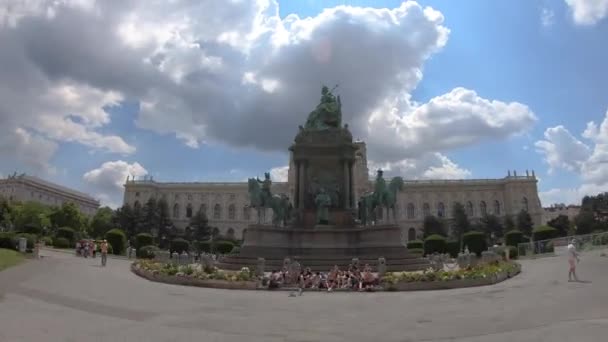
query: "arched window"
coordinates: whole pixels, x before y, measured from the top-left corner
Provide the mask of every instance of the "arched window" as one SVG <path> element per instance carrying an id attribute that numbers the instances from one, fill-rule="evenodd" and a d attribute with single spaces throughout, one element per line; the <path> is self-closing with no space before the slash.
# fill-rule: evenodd
<path id="1" fill-rule="evenodd" d="M 235 206 L 234 204 L 230 204 L 228 210 L 228 219 L 233 220 L 237 219 L 236 218 L 236 211 Z"/>
<path id="2" fill-rule="evenodd" d="M 213 212 L 213 217 L 216 221 L 217 220 L 221 218 L 221 208 L 220 204 L 216 204 L 214 207 Z"/>
<path id="3" fill-rule="evenodd" d="M 408 229 L 408 241 L 412 241 L 416 239 L 416 229 L 412 227 Z"/>
<path id="4" fill-rule="evenodd" d="M 187 205 L 186 212 L 186 216 L 187 218 L 191 218 L 192 216 L 192 205 L 190 203 Z"/>
<path id="5" fill-rule="evenodd" d="M 474 216 L 474 207 L 472 202 L 470 201 L 468 201 L 466 207 L 466 215 L 470 218 Z"/>
<path id="6" fill-rule="evenodd" d="M 175 203 L 177 204 L 174 204 L 173 211 L 173 217 L 175 218 L 179 218 L 179 204 Z"/>
<path id="7" fill-rule="evenodd" d="M 234 240 L 235 238 L 235 232 L 233 228 L 229 228 L 227 231 L 226 236 L 229 239 Z"/>
<path id="8" fill-rule="evenodd" d="M 500 206 L 500 202 L 497 200 L 495 200 L 494 203 L 494 213 L 497 217 L 498 216 L 501 214 Z"/>
<path id="9" fill-rule="evenodd" d="M 200 212 L 204 214 L 205 216 L 209 215 L 207 213 L 207 205 L 205 204 L 201 204 L 199 208 Z"/>
<path id="10" fill-rule="evenodd" d="M 423 216 L 426 217 L 431 215 L 430 209 L 430 205 L 428 203 L 424 203 L 423 206 Z"/>
<path id="11" fill-rule="evenodd" d="M 415 207 L 413 203 L 409 203 L 407 206 L 407 218 L 410 219 L 414 219 L 415 217 Z"/>
<path id="12" fill-rule="evenodd" d="M 445 207 L 442 201 L 438 203 L 437 212 L 437 216 L 443 218 L 441 217 L 445 217 Z"/>
<path id="13" fill-rule="evenodd" d="M 243 209 L 243 219 L 247 221 L 249 221 L 251 219 L 250 212 L 250 208 L 249 206 L 245 206 Z"/>
<path id="14" fill-rule="evenodd" d="M 522 202 L 522 209 L 526 211 L 530 210 L 529 209 L 528 203 L 528 199 L 525 197 L 523 197 Z"/>
<path id="15" fill-rule="evenodd" d="M 481 201 L 480 204 L 480 213 L 482 217 L 486 216 L 487 214 L 487 206 L 485 201 Z"/>

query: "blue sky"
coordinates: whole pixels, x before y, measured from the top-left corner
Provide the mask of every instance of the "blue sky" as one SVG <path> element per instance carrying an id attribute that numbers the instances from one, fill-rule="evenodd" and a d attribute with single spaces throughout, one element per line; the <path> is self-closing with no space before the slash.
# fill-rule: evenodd
<path id="1" fill-rule="evenodd" d="M 443 15 L 442 27 L 449 29 L 448 41 L 420 60 L 421 79 L 400 91 L 411 95 L 409 108 L 420 106 L 459 87 L 474 91 L 481 99 L 525 105 L 536 119 L 534 123 L 517 126 L 514 118 L 512 131 L 464 132 L 478 137 L 470 142 L 426 150 L 422 147 L 404 147 L 404 162 L 393 156 L 399 152 L 399 145 L 390 157 L 378 156 L 377 165 L 386 165 L 399 174 L 399 165 L 418 163 L 416 167 L 402 170 L 408 178 L 424 177 L 425 166 L 421 160 L 433 160 L 430 166 L 449 168 L 444 163 L 438 166 L 428 153 L 439 153 L 457 166 L 447 171 L 441 177 L 461 176 L 467 178 L 499 178 L 505 176 L 508 169 L 536 170 L 543 206 L 555 201 L 576 202 L 587 192 L 601 190 L 608 182 L 608 170 L 604 170 L 595 157 L 602 155 L 604 132 L 600 129 L 595 135 L 581 136 L 589 121 L 602 124 L 608 108 L 608 72 L 605 64 L 608 59 L 608 19 L 585 12 L 585 1 L 570 5 L 564 1 L 420 1 L 421 7 L 430 6 Z M 227 82 L 220 73 L 200 87 L 200 102 L 193 106 L 190 96 L 188 107 L 157 87 L 146 88 L 143 82 L 131 87 L 117 70 L 116 80 L 105 80 L 98 75 L 87 75 L 68 66 L 60 71 L 45 70 L 45 79 L 51 87 L 60 80 L 72 80 L 75 88 L 87 85 L 102 92 L 117 91 L 122 95 L 114 104 L 92 100 L 84 106 L 103 107 L 108 117 L 102 124 L 90 125 L 83 123 L 88 117 L 65 111 L 74 109 L 68 106 L 60 115 L 102 136 L 116 136 L 136 151 L 128 153 L 122 143 L 117 147 L 85 142 L 94 139 L 51 133 L 33 128 L 32 122 L 19 122 L 17 109 L 31 110 L 34 122 L 38 120 L 40 107 L 29 109 L 26 100 L 12 108 L 0 108 L 0 114 L 17 128 L 25 129 L 20 138 L 0 140 L 0 173 L 4 175 L 17 171 L 25 171 L 98 196 L 106 203 L 116 205 L 121 199 L 116 180 L 127 173 L 148 174 L 160 181 L 240 181 L 275 168 L 276 176 L 287 162 L 287 142 L 282 150 L 267 137 L 280 130 L 285 136 L 295 134 L 297 125 L 282 125 L 269 129 L 250 127 L 262 136 L 259 145 L 256 138 L 225 137 L 218 132 L 232 123 L 210 124 L 223 115 L 235 120 L 229 109 L 215 110 L 220 104 L 212 102 L 213 95 L 205 90 L 208 84 Z M 326 9 L 341 5 L 395 9 L 402 5 L 401 1 L 309 1 L 278 1 L 279 16 L 284 20 L 290 14 L 297 14 L 299 18 L 316 17 Z M 26 46 L 31 35 L 16 36 L 20 28 L 24 31 L 31 22 L 22 18 L 13 25 L 0 26 L 0 39 L 11 39 Z M 223 88 L 233 99 L 244 98 L 247 105 L 272 104 L 272 94 L 257 98 L 236 85 Z M 162 110 L 164 120 L 142 118 L 140 101 L 157 100 L 168 107 Z M 203 27 L 190 30 L 208 40 L 219 35 Z M 32 153 L 36 136 L 44 146 L 54 146 L 53 151 Z M 191 127 L 206 125 L 206 133 L 189 140 L 178 134 L 196 135 Z M 316 70 L 320 76 L 312 79 L 321 83 L 341 82 Z M 306 114 L 303 106 L 300 113 L 285 113 L 295 117 L 291 122 L 305 122 Z M 355 68 L 351 82 L 367 82 L 365 75 Z M 281 80 L 281 75 L 269 65 L 256 70 L 263 70 Z M 133 51 L 133 59 L 141 58 L 148 51 L 138 47 Z M 162 17 L 147 12 L 150 22 L 164 23 Z M 326 27 L 318 24 L 321 28 L 338 30 L 340 23 L 333 23 L 330 18 Z M 57 15 L 48 22 L 73 19 L 79 12 L 72 17 Z M 316 98 L 302 95 L 308 102 L 309 111 L 314 107 Z M 193 109 L 192 119 L 176 115 Z M 210 113 L 203 120 L 196 116 L 198 111 Z M 376 146 L 391 142 L 375 142 L 377 137 L 367 143 Z M 0 63 L 12 63 L 9 59 L 0 54 Z M 188 87 L 189 94 L 197 94 L 197 87 Z M 356 101 L 343 93 L 343 102 Z M 228 60 L 230 54 L 222 53 L 218 59 Z M 505 121 L 510 113 L 497 113 Z M 555 128 L 550 138 L 544 134 L 551 128 Z M 113 15 L 123 9 L 106 9 Z M 382 96 L 400 93 L 387 90 Z M 191 60 L 178 59 L 185 66 Z M 232 42 L 231 49 L 242 46 Z M 574 14 L 578 9 L 582 14 L 577 18 Z M 424 137 L 413 142 L 425 143 Z"/>

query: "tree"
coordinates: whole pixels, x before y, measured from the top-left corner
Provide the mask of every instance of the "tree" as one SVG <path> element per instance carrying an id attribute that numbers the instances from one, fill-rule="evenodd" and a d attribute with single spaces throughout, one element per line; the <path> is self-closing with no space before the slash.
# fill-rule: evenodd
<path id="1" fill-rule="evenodd" d="M 557 229 L 559 237 L 560 236 L 566 236 L 571 226 L 571 222 L 569 220 L 568 216 L 564 215 L 560 215 L 555 218 L 547 222 L 547 225 Z"/>
<path id="2" fill-rule="evenodd" d="M 504 217 L 503 226 L 503 235 L 510 231 L 515 230 L 516 227 L 512 217 L 510 216 L 506 216 Z"/>
<path id="3" fill-rule="evenodd" d="M 445 236 L 444 223 L 440 220 L 434 216 L 430 215 L 425 217 L 423 224 L 423 234 L 424 238 L 428 237 L 435 234 Z"/>
<path id="4" fill-rule="evenodd" d="M 161 237 L 161 242 L 163 236 L 167 237 L 168 233 L 168 229 L 172 224 L 169 214 L 169 207 L 166 199 L 162 198 L 157 201 L 158 221 L 159 237 Z"/>
<path id="5" fill-rule="evenodd" d="M 141 215 L 141 220 L 138 224 L 137 233 L 150 233 L 153 231 L 160 232 L 160 227 L 159 212 L 157 203 L 156 199 L 152 197 L 146 203 L 143 208 Z M 139 213 L 134 213 L 136 217 Z"/>
<path id="6" fill-rule="evenodd" d="M 56 227 L 70 227 L 77 231 L 83 231 L 84 225 L 86 219 L 80 212 L 74 203 L 70 202 L 65 202 L 60 208 L 56 208 L 50 216 L 52 224 Z"/>
<path id="7" fill-rule="evenodd" d="M 10 204 L 4 197 L 0 196 L 0 231 L 1 231 L 3 227 L 5 229 L 9 229 L 12 225 L 12 217 L 11 213 L 13 208 Z"/>
<path id="8" fill-rule="evenodd" d="M 588 210 L 581 210 L 581 212 L 575 217 L 574 221 L 576 229 L 575 234 L 580 235 L 589 234 L 596 230 L 600 230 L 603 226 L 601 222 L 596 218 L 592 211 Z"/>
<path id="9" fill-rule="evenodd" d="M 92 219 L 90 225 L 90 232 L 92 236 L 96 238 L 105 236 L 106 232 L 113 228 L 114 210 L 108 207 L 101 207 L 96 213 Z"/>
<path id="10" fill-rule="evenodd" d="M 496 239 L 503 237 L 503 226 L 500 221 L 498 217 L 494 215 L 487 215 L 481 220 L 482 226 L 483 231 L 488 237 L 492 237 L 492 236 Z M 491 242 L 494 243 L 494 241 Z"/>
<path id="11" fill-rule="evenodd" d="M 470 230 L 471 226 L 464 207 L 461 203 L 455 203 L 452 209 L 453 226 L 452 233 L 453 237 L 459 241 L 461 241 L 462 235 Z"/>
<path id="12" fill-rule="evenodd" d="M 191 218 L 190 222 L 190 226 L 193 232 L 192 234 L 194 239 L 198 241 L 205 241 L 210 239 L 212 232 L 211 228 L 208 224 L 208 220 L 204 212 L 200 210 L 198 210 L 195 215 Z"/>
<path id="13" fill-rule="evenodd" d="M 136 219 L 135 214 L 133 210 L 129 204 L 125 204 L 120 208 L 117 209 L 114 218 L 115 221 L 114 224 L 124 231 L 128 237 L 135 235 L 136 227 Z"/>
<path id="14" fill-rule="evenodd" d="M 51 220 L 49 219 L 50 211 L 48 207 L 36 202 L 26 202 L 15 205 L 12 212 L 14 228 L 19 231 L 24 231 L 28 227 L 35 227 L 40 230 L 51 225 Z"/>
<path id="15" fill-rule="evenodd" d="M 531 236 L 533 225 L 533 223 L 531 217 L 527 211 L 523 210 L 521 210 L 517 216 L 517 228 L 526 236 Z"/>

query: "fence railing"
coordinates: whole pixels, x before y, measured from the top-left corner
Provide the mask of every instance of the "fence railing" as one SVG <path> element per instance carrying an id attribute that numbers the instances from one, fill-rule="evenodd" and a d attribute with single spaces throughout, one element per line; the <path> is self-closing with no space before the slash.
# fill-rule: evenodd
<path id="1" fill-rule="evenodd" d="M 517 248 L 519 257 L 539 257 L 565 254 L 567 245 L 574 239 L 576 240 L 576 246 L 578 251 L 585 251 L 608 246 L 608 232 L 603 232 L 601 233 L 591 234 L 571 236 L 557 238 L 523 243 L 519 243 Z"/>

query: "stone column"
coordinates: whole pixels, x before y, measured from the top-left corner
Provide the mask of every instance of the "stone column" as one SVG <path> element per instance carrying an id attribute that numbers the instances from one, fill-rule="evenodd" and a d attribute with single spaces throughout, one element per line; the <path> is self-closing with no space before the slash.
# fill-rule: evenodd
<path id="1" fill-rule="evenodd" d="M 348 160 L 344 160 L 343 164 L 344 176 L 344 209 L 349 209 L 350 207 L 350 177 L 351 179 L 350 172 L 349 162 Z"/>
<path id="2" fill-rule="evenodd" d="M 298 184 L 298 202 L 299 208 L 302 212 L 304 208 L 305 181 L 305 164 L 303 161 L 299 161 Z"/>

